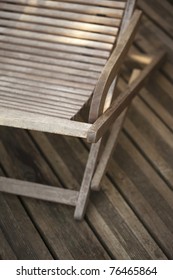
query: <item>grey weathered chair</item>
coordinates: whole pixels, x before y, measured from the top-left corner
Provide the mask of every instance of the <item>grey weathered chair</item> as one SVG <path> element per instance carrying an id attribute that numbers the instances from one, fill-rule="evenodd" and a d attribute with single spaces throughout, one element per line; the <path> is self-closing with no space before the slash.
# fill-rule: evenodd
<path id="1" fill-rule="evenodd" d="M 75 219 L 81 219 L 84 215 L 90 190 L 98 190 L 109 159 L 121 128 L 129 105 L 132 99 L 142 86 L 148 76 L 161 62 L 164 56 L 164 52 L 159 52 L 142 71 L 134 70 L 127 89 L 114 99 L 114 91 L 119 71 L 135 35 L 141 14 L 138 10 L 134 11 L 135 0 L 111 0 L 65 0 L 61 1 L 51 0 L 1 0 L 0 5 L 0 125 L 67 135 L 84 138 L 92 144 L 80 190 L 74 191 L 11 179 L 0 177 L 0 191 L 12 193 L 76 206 L 75 211 Z M 104 149 L 100 155 L 101 144 L 105 134 L 111 127 L 111 132 Z M 89 109 L 89 120 L 83 122 L 79 121 L 80 112 Z"/>

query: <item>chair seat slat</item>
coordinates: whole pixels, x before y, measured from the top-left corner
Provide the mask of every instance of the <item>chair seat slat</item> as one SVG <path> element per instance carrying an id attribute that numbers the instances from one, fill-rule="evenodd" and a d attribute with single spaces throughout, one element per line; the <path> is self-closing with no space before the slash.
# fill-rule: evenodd
<path id="1" fill-rule="evenodd" d="M 110 51 L 112 49 L 112 45 L 113 44 L 94 41 L 83 39 L 72 38 L 72 37 L 59 36 L 32 31 L 16 29 L 12 29 L 7 27 L 0 27 L 0 33 L 3 35 L 20 37 L 23 39 L 28 38 L 32 40 L 36 40 L 46 42 L 50 42 L 56 44 L 58 43 L 72 46 L 84 46 L 90 48 L 88 47 L 95 49 L 106 50 Z"/>
<path id="2" fill-rule="evenodd" d="M 35 106 L 31 106 L 27 104 L 28 105 L 22 104 L 18 103 L 20 102 L 10 101 L 12 102 L 5 100 L 1 100 L 0 102 L 0 106 L 3 108 L 7 108 L 12 110 L 13 109 L 19 112 L 21 112 L 21 115 L 25 116 L 25 112 L 36 114 L 36 113 L 43 116 L 51 116 L 59 118 L 63 118 L 70 119 L 72 118 L 74 114 L 68 114 L 67 112 L 63 112 L 60 110 L 55 111 L 57 112 L 53 112 L 49 110 L 42 109 Z M 12 120 L 11 123 L 12 125 Z M 22 123 L 21 126 L 22 128 Z"/>
<path id="3" fill-rule="evenodd" d="M 77 65 L 81 65 L 82 69 L 90 69 L 91 66 L 94 71 L 95 67 L 99 67 L 99 71 L 101 71 L 103 66 L 106 62 L 106 58 L 98 57 L 91 56 L 87 55 L 68 52 L 68 56 L 65 51 L 61 50 L 56 51 L 48 49 L 43 48 L 39 48 L 35 46 L 31 46 L 23 45 L 20 44 L 21 40 L 19 38 L 13 37 L 9 37 L 5 38 L 0 37 L 0 47 L 1 51 L 11 51 L 12 55 L 17 52 L 22 53 L 25 55 L 33 55 L 41 59 L 50 59 L 51 61 L 55 59 L 57 60 L 58 58 L 59 63 L 64 65 L 67 63 L 77 63 Z M 28 40 L 25 39 L 23 43 L 28 43 Z"/>
<path id="4" fill-rule="evenodd" d="M 27 79 L 23 76 L 15 78 L 8 75 L 9 73 L 4 71 L 4 72 L 0 77 L 1 84 L 4 83 L 8 83 L 8 85 L 14 88 L 28 88 L 28 90 L 33 92 L 33 88 L 38 90 L 34 90 L 38 92 L 44 90 L 47 92 L 48 89 L 49 91 L 49 98 L 55 98 L 56 96 L 65 97 L 71 97 L 71 94 L 76 100 L 79 95 L 81 101 L 82 97 L 84 97 L 89 96 L 90 92 L 90 90 L 77 88 L 78 87 L 69 87 L 68 85 L 64 86 L 53 82 L 52 80 L 46 83 L 46 81 L 38 81 L 33 79 L 29 81 L 29 76 Z"/>
<path id="5" fill-rule="evenodd" d="M 8 79 L 4 80 L 0 79 L 0 85 L 1 83 L 0 89 L 2 89 L 2 87 L 6 88 L 10 88 L 12 91 L 17 90 L 20 95 L 24 95 L 28 94 L 33 100 L 34 98 L 38 99 L 40 98 L 48 100 L 48 101 L 53 103 L 57 101 L 66 102 L 68 101 L 69 104 L 80 104 L 81 106 L 81 100 L 82 102 L 86 101 L 86 98 L 88 98 L 89 93 L 81 94 L 74 92 L 70 91 L 72 92 L 59 91 L 58 89 L 54 90 L 47 88 L 36 86 L 32 86 L 32 82 L 30 85 L 19 83 L 18 79 L 15 79 L 15 84 L 10 81 L 9 76 Z"/>
<path id="6" fill-rule="evenodd" d="M 97 5 L 86 5 L 82 3 L 77 3 L 73 2 L 69 3 L 60 1 L 50 1 L 36 0 L 38 1 L 32 0 L 13 0 L 13 3 L 15 3 L 23 5 L 30 7 L 35 7 L 39 10 L 44 9 L 49 9 L 55 11 L 60 11 L 67 12 L 65 11 L 76 13 L 83 13 L 89 15 L 95 15 L 99 14 L 111 17 L 117 18 L 121 18 L 123 14 L 123 11 L 124 7 L 120 7 L 120 4 L 118 8 L 119 9 L 112 7 L 111 8 L 105 7 L 101 7 L 98 1 Z M 7 2 L 9 1 L 4 1 Z"/>
<path id="7" fill-rule="evenodd" d="M 23 60 L 17 57 L 13 58 L 6 56 L 8 57 L 5 57 L 0 54 L 0 63 L 6 64 L 10 64 L 22 66 L 29 68 L 31 67 L 34 69 L 39 69 L 41 72 L 44 66 L 44 71 L 48 71 L 54 75 L 54 73 L 57 73 L 57 77 L 58 77 L 63 74 L 68 74 L 72 75 L 72 74 L 80 78 L 81 77 L 85 78 L 90 78 L 91 83 L 93 79 L 95 82 L 99 75 L 99 73 L 88 70 L 89 71 L 85 70 L 77 69 L 69 66 L 69 67 L 60 66 L 53 64 L 45 64 L 41 62 L 37 61 L 27 60 Z M 26 65 L 27 63 L 27 67 Z"/>
<path id="8" fill-rule="evenodd" d="M 40 24 L 31 23 L 27 23 L 20 20 L 16 21 L 9 19 L 8 20 L 0 19 L 0 26 L 4 26 L 10 28 L 14 29 L 12 30 L 18 29 L 20 29 L 16 31 L 22 30 L 31 31 L 40 33 L 44 33 L 46 36 L 50 34 L 51 35 L 59 35 L 65 37 L 65 36 L 71 39 L 73 38 L 84 39 L 88 40 L 101 42 L 106 43 L 114 43 L 115 37 L 116 36 L 104 35 L 92 32 L 83 31 L 71 29 L 56 27 L 52 26 L 48 26 L 44 24 L 40 25 Z M 118 29 L 114 29 L 114 35 L 117 35 Z"/>
<path id="9" fill-rule="evenodd" d="M 26 53 L 20 52 L 20 50 L 16 48 L 16 50 L 15 52 L 13 48 L 13 52 L 9 51 L 6 48 L 5 50 L 0 48 L 0 57 L 4 57 L 13 58 L 19 60 L 23 60 L 32 62 L 43 63 L 44 65 L 48 65 L 50 66 L 54 65 L 67 67 L 71 69 L 72 72 L 74 68 L 75 69 L 79 69 L 85 71 L 90 71 L 91 73 L 98 72 L 100 73 L 102 67 L 97 65 L 79 62 L 71 60 L 71 61 L 63 59 L 53 58 L 37 55 L 28 54 Z M 10 45 L 12 50 L 13 46 Z"/>
<path id="10" fill-rule="evenodd" d="M 86 48 L 85 46 L 75 46 L 68 44 L 59 43 L 51 42 L 41 41 L 34 39 L 28 38 L 14 37 L 10 36 L 3 34 L 5 35 L 0 35 L 0 42 L 11 43 L 27 46 L 34 47 L 32 48 L 37 48 L 38 53 L 39 53 L 41 48 L 42 49 L 53 51 L 60 51 L 64 53 L 81 54 L 83 54 L 85 57 L 88 56 L 99 58 L 108 58 L 108 57 L 110 53 L 108 50 L 104 50 L 89 48 L 90 47 Z M 69 54 L 65 54 L 66 57 Z"/>
<path id="11" fill-rule="evenodd" d="M 39 76 L 32 74 L 32 70 L 31 73 L 31 74 L 26 73 L 22 71 L 20 72 L 15 72 L 15 66 L 13 72 L 12 69 L 1 69 L 0 67 L 0 75 L 2 76 L 6 76 L 10 77 L 23 79 L 40 82 L 47 82 L 45 83 L 56 85 L 63 86 L 66 88 L 70 88 L 82 89 L 87 90 L 91 92 L 93 88 L 93 85 L 91 85 L 84 83 L 79 83 L 79 81 L 75 83 L 73 81 L 63 80 L 61 79 L 43 76 Z"/>
<path id="12" fill-rule="evenodd" d="M 47 116 L 55 116 L 70 119 L 77 114 L 90 97 L 92 93 L 103 66 L 107 60 L 109 56 L 116 38 L 124 11 L 126 1 L 109 1 L 99 0 L 89 1 L 71 0 L 63 1 L 49 0 L 45 1 L 39 0 L 2 0 L 0 3 L 0 79 L 1 83 L 0 88 L 0 106 L 13 109 L 24 112 L 37 113 Z"/>
<path id="13" fill-rule="evenodd" d="M 63 0 L 60 2 L 64 2 L 75 3 L 73 2 L 80 4 L 80 3 L 88 5 L 97 5 L 105 7 L 116 8 L 120 8 L 124 9 L 126 4 L 126 0 L 114 1 L 114 0 L 112 1 L 108 0 L 104 1 L 106 0 Z"/>
<path id="14" fill-rule="evenodd" d="M 27 8 L 21 5 L 8 4 L 1 2 L 0 5 L 0 10 L 8 11 L 17 12 L 34 15 L 43 16 L 43 21 L 44 19 L 44 17 L 49 17 L 69 20 L 78 21 L 82 22 L 93 23 L 110 26 L 116 26 L 117 22 L 115 22 L 115 18 L 111 18 L 103 16 L 89 15 L 80 13 L 78 14 L 70 12 L 66 12 L 58 10 L 46 9 L 42 9 L 44 8 L 39 9 L 35 7 L 27 6 Z M 121 16 L 120 18 L 117 18 L 120 20 Z"/>
<path id="15" fill-rule="evenodd" d="M 54 27 L 71 29 L 85 31 L 98 33 L 110 35 L 115 35 L 120 24 L 120 20 L 115 18 L 115 22 L 114 22 L 116 26 L 113 27 L 109 26 L 101 25 L 94 23 L 95 24 L 83 22 L 82 23 L 78 21 L 66 20 L 48 17 L 44 17 L 36 15 L 28 14 L 22 14 L 22 19 L 21 18 L 21 13 L 17 12 L 0 11 L 0 17 L 3 19 L 17 20 L 21 20 L 24 22 L 32 23 L 43 24 L 49 27 L 50 26 L 54 26 Z"/>
<path id="16" fill-rule="evenodd" d="M 35 75 L 39 77 L 45 77 L 57 79 L 71 82 L 75 83 L 84 83 L 89 85 L 92 87 L 96 83 L 97 79 L 91 79 L 86 77 L 78 76 L 66 73 L 55 72 L 46 70 L 38 69 L 31 67 L 27 66 L 29 65 L 23 66 L 15 64 L 8 64 L 6 59 L 1 59 L 1 63 L 2 61 L 5 62 L 1 65 L 0 69 L 3 70 L 18 72 L 24 73 L 30 75 Z"/>
<path id="17" fill-rule="evenodd" d="M 81 105 L 87 99 L 86 97 L 81 99 L 76 100 L 75 98 L 73 99 L 67 97 L 65 98 L 57 96 L 52 101 L 51 97 L 49 100 L 49 91 L 45 92 L 38 93 L 37 91 L 30 92 L 25 89 L 21 90 L 17 88 L 12 88 L 7 85 L 2 84 L 0 87 L 0 91 L 4 94 L 0 93 L 1 100 L 3 97 L 7 97 L 12 98 L 16 100 L 27 101 L 36 104 L 38 103 L 39 105 L 42 104 L 49 107 L 50 109 L 54 107 L 57 111 L 57 107 L 62 107 L 66 108 L 75 109 L 77 110 L 80 109 Z M 41 102 L 40 100 L 41 97 Z"/>
<path id="18" fill-rule="evenodd" d="M 73 116 L 75 112 L 78 112 L 80 108 L 80 106 L 71 105 L 70 108 L 67 103 L 55 103 L 55 105 L 49 104 L 47 104 L 44 100 L 40 102 L 39 101 L 34 99 L 32 100 L 27 96 L 22 96 L 22 97 L 16 94 L 15 95 L 10 94 L 10 92 L 4 92 L 2 87 L 2 94 L 0 95 L 1 99 L 1 101 L 5 101 L 8 103 L 13 103 L 19 106 L 21 105 L 22 106 L 26 108 L 28 107 L 35 108 L 44 112 L 51 112 L 56 114 L 57 112 L 60 113 L 60 112 L 70 114 Z"/>

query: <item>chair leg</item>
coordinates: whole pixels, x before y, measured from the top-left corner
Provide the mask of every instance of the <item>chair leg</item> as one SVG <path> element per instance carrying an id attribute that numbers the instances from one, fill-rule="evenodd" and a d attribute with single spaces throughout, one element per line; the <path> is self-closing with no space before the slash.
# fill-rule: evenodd
<path id="1" fill-rule="evenodd" d="M 110 158 L 113 151 L 114 150 L 117 143 L 118 136 L 120 132 L 122 126 L 126 115 L 126 112 L 123 112 L 118 118 L 113 125 L 108 139 L 106 145 L 102 154 L 98 165 L 95 173 L 92 180 L 91 185 L 91 189 L 95 191 L 99 191 L 101 186 L 100 185 L 102 179 L 106 171 L 108 164 Z"/>
<path id="2" fill-rule="evenodd" d="M 82 220 L 85 214 L 85 212 L 88 202 L 90 191 L 91 183 L 95 169 L 97 162 L 100 150 L 102 138 L 96 144 L 92 144 L 91 147 L 89 154 L 88 160 L 86 166 L 79 194 L 75 209 L 74 218 L 77 220 Z"/>
<path id="3" fill-rule="evenodd" d="M 103 177 L 105 173 L 112 153 L 116 146 L 119 134 L 123 125 L 125 118 L 127 114 L 128 108 L 124 110 L 116 120 L 112 127 L 110 134 L 103 152 L 101 156 L 100 160 L 94 175 L 91 184 L 91 189 L 95 191 L 99 191 L 101 186 L 100 184 Z M 136 69 L 134 69 L 130 78 L 129 83 L 129 84 L 135 80 L 138 76 L 140 74 L 140 70 Z"/>
<path id="4" fill-rule="evenodd" d="M 114 148 L 121 128 L 126 114 L 128 109 L 127 107 L 120 115 L 115 122 L 109 139 L 105 149 L 99 161 L 99 163 L 96 170 L 96 166 L 101 146 L 101 138 L 96 144 L 92 144 L 91 149 L 86 167 L 83 179 L 76 206 L 74 217 L 75 219 L 80 220 L 84 217 L 85 212 L 88 201 L 91 185 L 93 189 L 99 189 L 98 185 L 102 178 L 108 164 L 108 161 Z M 138 79 L 133 87 L 133 93 L 141 88 L 149 73 L 158 67 L 163 61 L 164 53 L 161 53 L 158 57 L 154 57 L 150 64 L 152 65 L 147 67 L 147 68 L 143 70 L 141 75 L 142 77 Z M 130 84 L 136 80 L 139 75 L 141 71 L 139 69 L 135 69 L 132 74 L 129 83 Z"/>

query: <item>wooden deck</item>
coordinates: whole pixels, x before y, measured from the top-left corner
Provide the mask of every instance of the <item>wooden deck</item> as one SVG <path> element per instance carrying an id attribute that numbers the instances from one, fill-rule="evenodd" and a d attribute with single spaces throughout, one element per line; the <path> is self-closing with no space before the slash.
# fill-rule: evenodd
<path id="1" fill-rule="evenodd" d="M 173 29 L 172 24 L 173 8 L 167 1 L 157 0 L 139 0 L 139 6 L 145 12 L 133 47 L 137 53 L 151 53 L 157 48 L 165 48 L 168 54 L 166 63 L 162 66 L 161 70 L 151 77 L 150 81 L 135 99 L 130 110 L 122 132 L 119 139 L 119 143 L 110 163 L 108 172 L 102 183 L 102 191 L 98 193 L 93 193 L 86 218 L 81 224 L 73 220 L 73 208 L 46 202 L 4 194 L 0 193 L 0 259 L 117 259 L 173 259 L 173 62 Z M 86 143 L 73 138 L 0 127 L 0 173 L 10 177 L 54 185 L 73 189 L 78 188 L 81 180 L 88 152 Z M 125 64 L 118 88 L 124 88 L 130 70 Z"/>

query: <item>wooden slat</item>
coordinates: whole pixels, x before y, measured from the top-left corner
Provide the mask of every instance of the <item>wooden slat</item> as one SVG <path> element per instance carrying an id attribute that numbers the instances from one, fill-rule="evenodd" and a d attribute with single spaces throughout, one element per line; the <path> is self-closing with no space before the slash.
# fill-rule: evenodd
<path id="1" fill-rule="evenodd" d="M 73 208 L 58 204 L 35 200 L 36 199 L 28 199 L 24 197 L 20 197 L 20 200 L 25 207 L 26 214 L 30 217 L 32 217 L 32 223 L 38 230 L 42 239 L 40 239 L 47 247 L 50 252 L 52 252 L 54 259 L 62 260 L 69 259 L 110 259 L 108 254 L 86 221 L 76 226 L 76 222 L 72 218 Z M 14 178 L 18 177 L 22 180 L 26 179 L 35 180 L 39 183 L 44 183 L 50 185 L 63 187 L 55 173 L 36 147 L 30 137 L 23 130 L 9 129 L 1 128 L 0 134 L 2 135 L 0 145 L 1 163 L 4 167 L 10 177 Z M 26 231 L 25 243 L 26 245 L 28 240 L 27 238 L 29 234 L 32 240 L 31 244 L 34 252 L 38 252 L 35 258 L 39 259 L 46 258 L 44 248 L 42 250 L 43 257 L 41 258 L 41 248 L 37 238 L 29 228 L 27 223 L 20 221 L 20 217 L 15 217 L 11 224 L 11 230 L 7 230 L 10 240 L 16 243 L 16 247 L 21 248 L 23 243 L 19 237 L 24 234 L 25 229 Z M 23 151 L 24 162 L 22 159 L 21 154 L 16 157 L 16 150 Z M 21 229 L 21 234 L 17 235 L 18 228 L 15 222 L 15 218 L 18 222 Z M 25 250 L 28 247 L 23 246 L 24 251 L 22 255 L 27 255 L 28 250 Z M 18 257 L 22 254 L 19 250 L 16 249 L 16 253 Z M 76 187 L 70 181 L 69 187 Z M 19 144 L 19 146 L 15 148 L 15 143 Z M 72 236 L 69 239 L 69 230 Z M 5 139 L 11 140 L 6 142 Z M 10 216 L 6 213 L 7 218 Z M 12 208 L 10 213 L 13 213 Z M 35 246 L 33 246 L 35 241 L 36 242 Z"/>
<path id="2" fill-rule="evenodd" d="M 97 5 L 105 7 L 116 8 L 125 8 L 126 3 L 127 1 L 125 0 L 115 1 L 95 0 L 74 0 L 76 1 L 72 0 L 63 0 L 60 2 L 68 2 L 72 3 L 73 2 L 77 3 L 81 4 L 79 3 L 90 5 Z"/>
<path id="3" fill-rule="evenodd" d="M 113 7 L 109 8 L 105 7 L 100 7 L 98 2 L 98 6 L 92 6 L 92 7 L 88 5 L 72 3 L 70 4 L 65 2 L 57 1 L 44 1 L 40 0 L 34 1 L 36 0 L 30 0 L 28 3 L 28 0 L 13 0 L 13 3 L 25 5 L 27 8 L 38 7 L 38 10 L 47 9 L 51 9 L 56 12 L 62 11 L 66 12 L 66 11 L 70 12 L 77 13 L 76 17 L 77 19 L 78 13 L 83 13 L 89 15 L 96 15 L 98 14 L 113 17 L 121 18 L 123 14 L 123 8 L 119 7 L 119 9 L 114 9 Z M 5 3 L 9 1 L 11 4 L 11 1 L 7 0 Z"/>
<path id="4" fill-rule="evenodd" d="M 85 48 L 85 46 L 75 46 L 57 43 L 53 42 L 49 42 L 36 40 L 37 38 L 34 40 L 32 39 L 32 35 L 30 39 L 28 38 L 24 38 L 12 37 L 5 35 L 0 35 L 0 41 L 2 42 L 23 45 L 29 47 L 27 46 L 31 46 L 33 48 L 37 48 L 37 51 L 41 48 L 48 50 L 55 51 L 60 51 L 65 53 L 84 54 L 85 56 L 89 55 L 90 56 L 94 56 L 104 58 L 108 58 L 109 54 L 109 51 L 103 50 L 94 49 L 90 48 Z M 35 36 L 36 38 L 36 33 Z"/>
<path id="5" fill-rule="evenodd" d="M 73 81 L 63 80 L 58 79 L 54 78 L 39 76 L 34 75 L 21 72 L 16 72 L 14 69 L 14 71 L 11 69 L 0 69 L 0 75 L 3 76 L 8 76 L 14 78 L 26 79 L 27 80 L 42 82 L 46 82 L 48 84 L 58 85 L 61 87 L 67 88 L 67 92 L 68 90 L 68 86 L 71 91 L 71 88 L 83 89 L 88 91 L 89 90 L 93 91 L 92 90 L 93 86 L 85 83 L 74 83 Z"/>
<path id="6" fill-rule="evenodd" d="M 38 259 L 49 260 L 53 259 L 53 258 L 49 250 L 45 244 L 40 234 L 34 225 L 32 219 L 28 215 L 24 206 L 21 202 L 17 197 L 1 193 L 0 196 L 0 245 L 1 243 L 0 250 L 0 260 L 12 260 L 16 259 L 25 260 L 33 260 Z M 4 176 L 3 172 L 0 167 L 0 176 Z M 0 149 L 2 149 L 2 141 L 0 144 Z M 6 153 L 6 160 L 8 157 Z M 33 242 L 35 244 L 33 247 Z"/>
<path id="7" fill-rule="evenodd" d="M 0 32 L 2 37 L 4 35 L 8 36 L 12 36 L 19 37 L 22 39 L 28 38 L 32 40 L 36 40 L 46 42 L 58 43 L 68 45 L 77 46 L 81 46 L 93 48 L 110 51 L 112 47 L 112 44 L 100 42 L 93 41 L 89 40 L 72 38 L 73 37 L 58 36 L 42 33 L 33 31 L 33 32 L 25 30 L 21 30 L 19 29 L 16 31 L 15 29 L 11 29 L 6 27 L 0 27 Z"/>
<path id="8" fill-rule="evenodd" d="M 37 32 L 47 34 L 63 36 L 70 37 L 73 44 L 73 38 L 82 39 L 84 39 L 106 43 L 114 43 L 115 38 L 115 34 L 116 36 L 118 32 L 118 28 L 114 30 L 114 36 L 100 34 L 92 32 L 76 30 L 72 29 L 62 28 L 55 26 L 46 25 L 42 25 L 33 23 L 29 23 L 21 21 L 19 17 L 19 21 L 15 21 L 10 18 L 9 20 L 0 19 L 0 26 L 3 26 L 16 29 L 17 29 L 19 33 L 19 29 L 24 30 Z"/>
<path id="9" fill-rule="evenodd" d="M 67 103 L 71 105 L 76 105 L 80 106 L 85 102 L 88 97 L 88 95 L 83 95 L 72 93 L 64 92 L 64 93 L 57 91 L 53 91 L 46 89 L 37 87 L 28 86 L 24 84 L 19 84 L 15 83 L 15 84 L 4 81 L 1 80 L 1 84 L 0 89 L 4 91 L 5 92 L 11 93 L 12 96 L 14 96 L 13 92 L 14 93 L 24 98 L 28 98 L 32 100 L 39 102 L 41 97 L 43 103 L 45 102 L 48 104 L 53 105 L 60 102 L 65 103 Z"/>
<path id="10" fill-rule="evenodd" d="M 172 247 L 173 245 L 171 241 L 172 239 L 172 225 L 173 221 L 172 216 L 172 206 L 171 208 L 167 205 L 167 201 L 164 200 L 163 196 L 158 193 L 155 189 L 156 184 L 162 185 L 162 189 L 169 193 L 171 201 L 173 197 L 168 187 L 159 175 L 154 171 L 152 167 L 139 150 L 132 143 L 127 137 L 128 136 L 123 135 L 120 139 L 119 143 L 122 143 L 118 146 L 116 154 L 116 158 L 111 165 L 109 175 L 110 173 L 111 177 L 123 194 L 130 204 L 137 215 L 143 222 L 144 226 L 150 231 L 159 243 L 160 247 L 166 254 L 168 258 L 172 259 L 173 252 Z M 165 235 L 168 237 L 165 240 Z M 159 227 L 159 233 L 157 232 Z M 117 171 L 115 174 L 115 169 Z"/>
<path id="11" fill-rule="evenodd" d="M 72 12 L 68 12 L 50 9 L 42 9 L 44 8 L 39 9 L 35 7 L 29 7 L 28 5 L 26 10 L 25 8 L 25 13 L 27 14 L 31 14 L 41 16 L 46 16 L 54 18 L 60 18 L 68 20 L 79 21 L 83 22 L 92 23 L 102 24 L 110 26 L 115 26 L 118 24 L 117 23 L 114 18 L 108 18 L 103 16 L 97 17 L 94 15 L 88 15 L 83 13 L 79 13 L 77 14 Z M 9 4 L 1 2 L 0 5 L 0 9 L 3 10 L 9 11 L 18 12 L 22 13 L 24 11 L 24 7 L 23 5 L 19 5 Z M 120 19 L 122 16 L 122 12 L 118 13 L 119 17 Z"/>
<path id="12" fill-rule="evenodd" d="M 0 191 L 29 197 L 33 197 L 39 199 L 48 200 L 48 201 L 64 203 L 72 206 L 76 205 L 76 201 L 77 199 L 78 193 L 74 191 L 48 186 L 34 183 L 30 183 L 25 181 L 18 180 L 5 178 L 4 177 L 0 177 Z"/>
<path id="13" fill-rule="evenodd" d="M 0 63 L 5 64 L 9 64 L 22 66 L 23 67 L 24 66 L 28 68 L 39 69 L 41 70 L 44 69 L 44 71 L 50 71 L 51 75 L 52 75 L 53 72 L 56 72 L 58 77 L 60 75 L 63 73 L 66 74 L 71 74 L 79 77 L 79 82 L 80 80 L 80 76 L 87 77 L 91 78 L 89 79 L 91 80 L 95 79 L 95 82 L 98 77 L 99 73 L 91 71 L 83 70 L 70 67 L 70 64 L 69 67 L 59 66 L 55 64 L 53 64 L 53 65 L 35 61 L 25 60 L 23 58 L 21 59 L 17 57 L 14 58 L 1 56 L 1 53 L 0 56 Z"/>
<path id="14" fill-rule="evenodd" d="M 95 75 L 94 71 L 95 72 L 100 72 L 102 69 L 102 67 L 98 65 L 91 64 L 74 61 L 56 58 L 54 56 L 54 58 L 37 55 L 29 54 L 22 52 L 21 53 L 19 49 L 18 52 L 13 50 L 13 52 L 5 49 L 0 49 L 0 57 L 6 57 L 15 59 L 20 60 L 30 61 L 39 63 L 43 63 L 47 65 L 54 65 L 68 67 L 72 70 L 71 71 L 78 69 L 80 69 L 80 71 L 89 71 L 93 74 L 91 75 Z M 85 76 L 85 74 L 88 72 L 83 72 Z M 13 47 L 14 46 L 11 46 L 11 50 Z M 4 45 L 3 48 L 5 47 Z"/>
<path id="15" fill-rule="evenodd" d="M 47 49 L 39 48 L 32 46 L 27 46 L 28 42 L 26 39 L 26 45 L 19 44 L 21 43 L 19 42 L 14 40 L 19 38 L 10 38 L 8 39 L 12 41 L 10 43 L 6 42 L 4 42 L 0 40 L 0 47 L 4 52 L 9 51 L 18 52 L 26 54 L 37 55 L 35 56 L 39 57 L 49 58 L 55 60 L 55 59 L 61 62 L 62 61 L 65 63 L 73 63 L 73 61 L 77 63 L 81 63 L 83 65 L 82 63 L 84 63 L 85 67 L 84 66 L 83 70 L 86 66 L 89 70 L 91 66 L 93 70 L 97 69 L 98 66 L 99 70 L 100 72 L 102 68 L 102 67 L 106 62 L 105 58 L 91 56 L 92 54 L 90 55 L 89 60 L 87 53 L 82 55 L 76 53 L 70 52 L 67 53 L 62 51 L 56 51 Z"/>
<path id="16" fill-rule="evenodd" d="M 26 75 L 35 75 L 39 77 L 44 77 L 58 79 L 61 81 L 63 80 L 66 81 L 74 83 L 83 84 L 81 83 L 87 84 L 91 86 L 95 84 L 96 82 L 96 80 L 85 77 L 76 76 L 72 74 L 55 72 L 51 71 L 47 71 L 43 69 L 37 69 L 30 67 L 29 68 L 26 63 L 26 67 L 24 66 L 20 66 L 13 64 L 7 64 L 6 61 L 7 63 L 6 59 L 1 59 L 1 62 L 3 62 L 0 67 L 0 70 L 3 71 L 3 70 L 8 71 L 12 71 L 16 72 L 23 73 Z M 92 86 L 91 88 L 93 88 Z M 63 82 L 62 83 L 63 85 Z"/>
<path id="17" fill-rule="evenodd" d="M 167 1 L 165 1 L 164 0 L 162 5 L 159 4 L 158 1 L 154 1 L 152 0 L 148 2 L 139 0 L 138 3 L 139 6 L 149 18 L 152 18 L 152 22 L 154 22 L 162 29 L 163 29 L 166 34 L 173 38 L 172 23 L 172 15 L 168 13 L 167 10 L 165 13 L 164 9 L 164 5 L 166 6 L 165 2 L 167 3 Z M 172 9 L 170 9 L 170 13 L 171 13 Z"/>
<path id="18" fill-rule="evenodd" d="M 0 227 L 0 245 L 1 243 L 0 252 L 0 260 L 17 260 L 17 257 L 12 249 L 10 245 L 6 239 L 6 238 L 3 233 Z"/>
<path id="19" fill-rule="evenodd" d="M 38 114 L 38 116 L 46 117 L 54 117 L 62 119 L 68 119 L 68 120 L 72 118 L 74 114 L 66 112 L 64 109 L 64 111 L 60 110 L 55 111 L 43 109 L 36 106 L 34 106 L 22 104 L 19 102 L 12 101 L 6 100 L 2 100 L 1 99 L 0 104 L 3 109 L 6 108 L 6 112 L 8 110 L 12 111 L 16 110 L 22 116 L 23 116 L 25 112 L 25 115 L 32 114 Z M 12 122 L 11 121 L 11 125 L 6 124 L 8 125 L 6 126 L 13 126 Z M 23 127 L 23 125 L 20 126 L 23 128 L 27 128 L 27 127 Z M 18 124 L 17 128 L 18 127 L 20 128 L 19 124 Z M 29 126 L 30 127 L 32 127 L 31 123 Z M 16 127 L 15 124 L 14 127 Z M 6 122 L 8 123 L 10 122 Z M 19 120 L 18 122 L 19 123 Z"/>
<path id="20" fill-rule="evenodd" d="M 20 106 L 20 104 L 22 104 L 26 105 L 26 107 L 30 105 L 39 109 L 40 108 L 44 110 L 48 109 L 50 111 L 55 112 L 63 110 L 70 113 L 74 113 L 77 110 L 79 110 L 83 102 L 82 102 L 79 104 L 75 104 L 75 102 L 71 103 L 67 101 L 69 100 L 67 98 L 65 103 L 65 97 L 63 101 L 60 100 L 52 102 L 49 102 L 49 98 L 47 101 L 44 97 L 36 98 L 34 97 L 33 99 L 28 93 L 26 96 L 18 93 L 18 90 L 14 90 L 10 88 L 6 88 L 0 87 L 1 92 L 0 95 L 1 100 L 13 101 Z"/>
<path id="21" fill-rule="evenodd" d="M 85 31 L 99 33 L 107 35 L 114 35 L 116 34 L 121 21 L 117 19 L 115 19 L 116 26 L 113 27 L 96 24 L 89 23 L 83 22 L 81 25 L 81 22 L 77 21 L 73 21 L 53 18 L 49 17 L 44 17 L 44 22 L 42 16 L 38 16 L 26 14 L 23 14 L 21 20 L 21 14 L 17 12 L 13 13 L 14 12 L 2 11 L 4 10 L 0 11 L 0 18 L 11 20 L 16 20 L 16 21 L 20 20 L 23 22 L 27 22 L 40 24 L 46 26 L 55 26 L 59 28 L 66 28 L 70 30 L 71 29 L 78 31 Z"/>
<path id="22" fill-rule="evenodd" d="M 146 229 L 125 201 L 118 192 L 115 186 L 111 182 L 108 177 L 105 177 L 103 183 L 103 191 L 98 194 L 94 195 L 86 213 L 87 219 L 94 230 L 101 239 L 111 255 L 113 259 L 143 259 L 145 255 L 146 259 L 153 258 L 161 258 L 165 256 L 155 241 L 151 237 Z M 88 153 L 81 142 L 74 138 L 65 138 L 55 137 L 51 135 L 46 135 L 38 133 L 32 133 L 32 136 L 36 142 L 36 143 L 40 145 L 42 152 L 51 165 L 54 166 L 54 170 L 64 183 L 67 186 L 72 185 L 71 182 L 76 186 L 76 181 L 80 184 L 83 172 L 83 168 L 85 165 L 87 159 Z M 74 161 L 71 161 L 71 154 L 73 157 Z M 128 243 L 125 241 L 130 240 Z"/>
<path id="23" fill-rule="evenodd" d="M 52 117 L 45 116 L 41 116 L 36 114 L 28 113 L 23 114 L 23 112 L 19 112 L 14 110 L 8 110 L 1 108 L 0 121 L 0 125 L 18 127 L 20 128 L 21 126 L 26 129 L 30 129 L 43 131 L 47 132 L 60 134 L 79 137 L 86 138 L 88 130 L 91 126 L 91 124 L 90 124 L 79 122 L 68 120 L 64 120 Z M 22 125 L 21 122 L 21 118 L 22 120 Z"/>
<path id="24" fill-rule="evenodd" d="M 31 92 L 30 94 L 33 93 L 33 97 L 36 94 L 32 92 L 34 92 L 41 93 L 45 93 L 45 94 L 49 92 L 49 100 L 56 100 L 57 97 L 63 98 L 65 94 L 65 96 L 70 99 L 75 100 L 74 102 L 77 102 L 77 100 L 81 101 L 82 99 L 83 101 L 90 95 L 90 91 L 74 88 L 70 88 L 61 86 L 51 83 L 39 82 L 32 80 L 27 79 L 23 79 L 7 76 L 0 76 L 1 85 L 7 86 L 11 88 L 14 88 L 23 90 L 27 90 Z"/>

